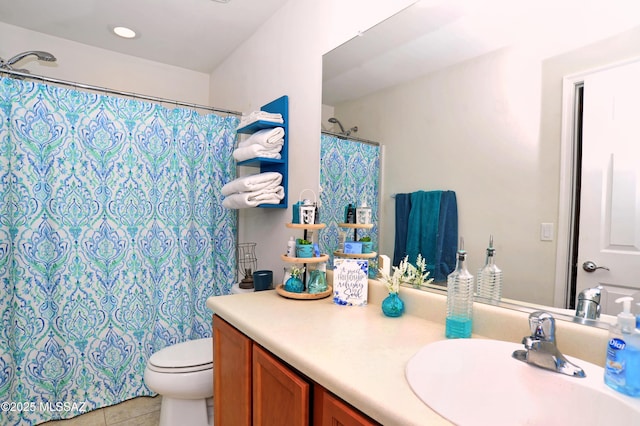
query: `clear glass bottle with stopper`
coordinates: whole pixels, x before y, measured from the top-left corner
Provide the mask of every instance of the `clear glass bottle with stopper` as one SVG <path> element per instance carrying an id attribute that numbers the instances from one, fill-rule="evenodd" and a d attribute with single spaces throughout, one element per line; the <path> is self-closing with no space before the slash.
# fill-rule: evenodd
<path id="1" fill-rule="evenodd" d="M 467 338 L 471 337 L 472 331 L 473 298 L 474 286 L 474 276 L 467 270 L 466 259 L 467 252 L 464 249 L 464 241 L 461 237 L 457 254 L 456 269 L 447 277 L 447 304 L 446 327 L 446 338 Z"/>
<path id="2" fill-rule="evenodd" d="M 493 246 L 493 235 L 490 236 L 489 246 L 486 251 L 486 261 L 484 267 L 479 270 L 477 278 L 477 296 L 485 299 L 497 301 L 501 300 L 502 275 L 502 271 L 495 263 L 495 250 Z"/>

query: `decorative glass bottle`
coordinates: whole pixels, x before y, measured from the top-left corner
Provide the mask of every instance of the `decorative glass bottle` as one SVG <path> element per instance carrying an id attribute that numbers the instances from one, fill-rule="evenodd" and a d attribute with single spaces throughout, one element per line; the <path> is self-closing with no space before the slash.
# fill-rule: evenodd
<path id="1" fill-rule="evenodd" d="M 311 294 L 323 293 L 323 292 L 327 291 L 328 287 L 326 279 L 326 263 L 322 263 L 318 264 L 316 269 L 311 271 L 308 286 L 308 293 Z"/>
<path id="2" fill-rule="evenodd" d="M 469 272 L 466 265 L 466 257 L 467 253 L 464 249 L 464 242 L 461 237 L 460 246 L 457 254 L 456 269 L 448 276 L 447 283 L 447 304 L 446 327 L 446 338 L 471 338 L 472 328 L 474 278 Z"/>
<path id="3" fill-rule="evenodd" d="M 384 314 L 389 317 L 397 317 L 401 316 L 404 312 L 404 303 L 399 297 L 397 292 L 391 292 L 383 301 L 381 306 Z"/>
<path id="4" fill-rule="evenodd" d="M 485 299 L 499 301 L 501 298 L 502 274 L 502 270 L 496 266 L 494 257 L 495 255 L 495 250 L 493 246 L 493 236 L 490 236 L 489 246 L 486 252 L 487 253 L 486 260 L 484 267 L 479 270 L 477 278 L 477 296 Z"/>

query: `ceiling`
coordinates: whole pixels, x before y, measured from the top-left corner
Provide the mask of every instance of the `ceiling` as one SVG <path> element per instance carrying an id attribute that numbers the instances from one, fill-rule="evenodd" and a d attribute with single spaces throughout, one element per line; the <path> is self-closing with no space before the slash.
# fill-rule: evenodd
<path id="1" fill-rule="evenodd" d="M 603 39 L 640 25 L 640 2 L 636 0 L 539 0 L 527 3 L 510 0 L 422 0 L 325 55 L 323 62 L 323 104 L 330 105 L 357 98 L 446 67 L 509 46 L 518 46 L 542 59 L 554 56 Z"/>
<path id="2" fill-rule="evenodd" d="M 209 74 L 241 44 L 246 40 L 288 0 L 230 0 L 227 4 L 214 0 L 0 0 L 0 21 L 5 23 L 92 46 Z M 115 26 L 127 26 L 138 32 L 136 38 L 128 40 L 115 36 L 111 30 Z M 0 43 L 0 55 L 6 59 L 18 53 Z M 43 50 L 36 45 L 31 50 Z"/>

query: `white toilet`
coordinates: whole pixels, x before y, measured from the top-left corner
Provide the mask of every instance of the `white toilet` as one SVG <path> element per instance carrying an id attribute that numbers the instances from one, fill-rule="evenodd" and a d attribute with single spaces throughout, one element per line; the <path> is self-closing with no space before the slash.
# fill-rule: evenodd
<path id="1" fill-rule="evenodd" d="M 213 422 L 212 410 L 207 405 L 212 404 L 213 388 L 213 357 L 212 338 L 204 338 L 184 342 L 164 348 L 152 355 L 148 361 L 144 374 L 144 381 L 148 388 L 162 396 L 160 420 L 159 426 L 211 426 Z"/>

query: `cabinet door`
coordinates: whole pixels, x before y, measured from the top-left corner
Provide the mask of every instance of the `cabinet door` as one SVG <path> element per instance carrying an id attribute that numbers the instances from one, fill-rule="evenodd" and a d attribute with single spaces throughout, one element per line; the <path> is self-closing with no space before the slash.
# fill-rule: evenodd
<path id="1" fill-rule="evenodd" d="M 251 353 L 252 341 L 218 316 L 213 316 L 214 368 L 214 424 L 222 426 L 249 426 L 251 422 Z"/>
<path id="2" fill-rule="evenodd" d="M 338 398 L 334 396 L 319 385 L 316 385 L 314 389 L 314 425 L 321 426 L 374 426 L 379 424 L 372 420 Z"/>
<path id="3" fill-rule="evenodd" d="M 298 375 L 269 353 L 254 343 L 253 350 L 253 426 L 305 426 L 309 424 L 310 390 L 310 385 Z"/>

